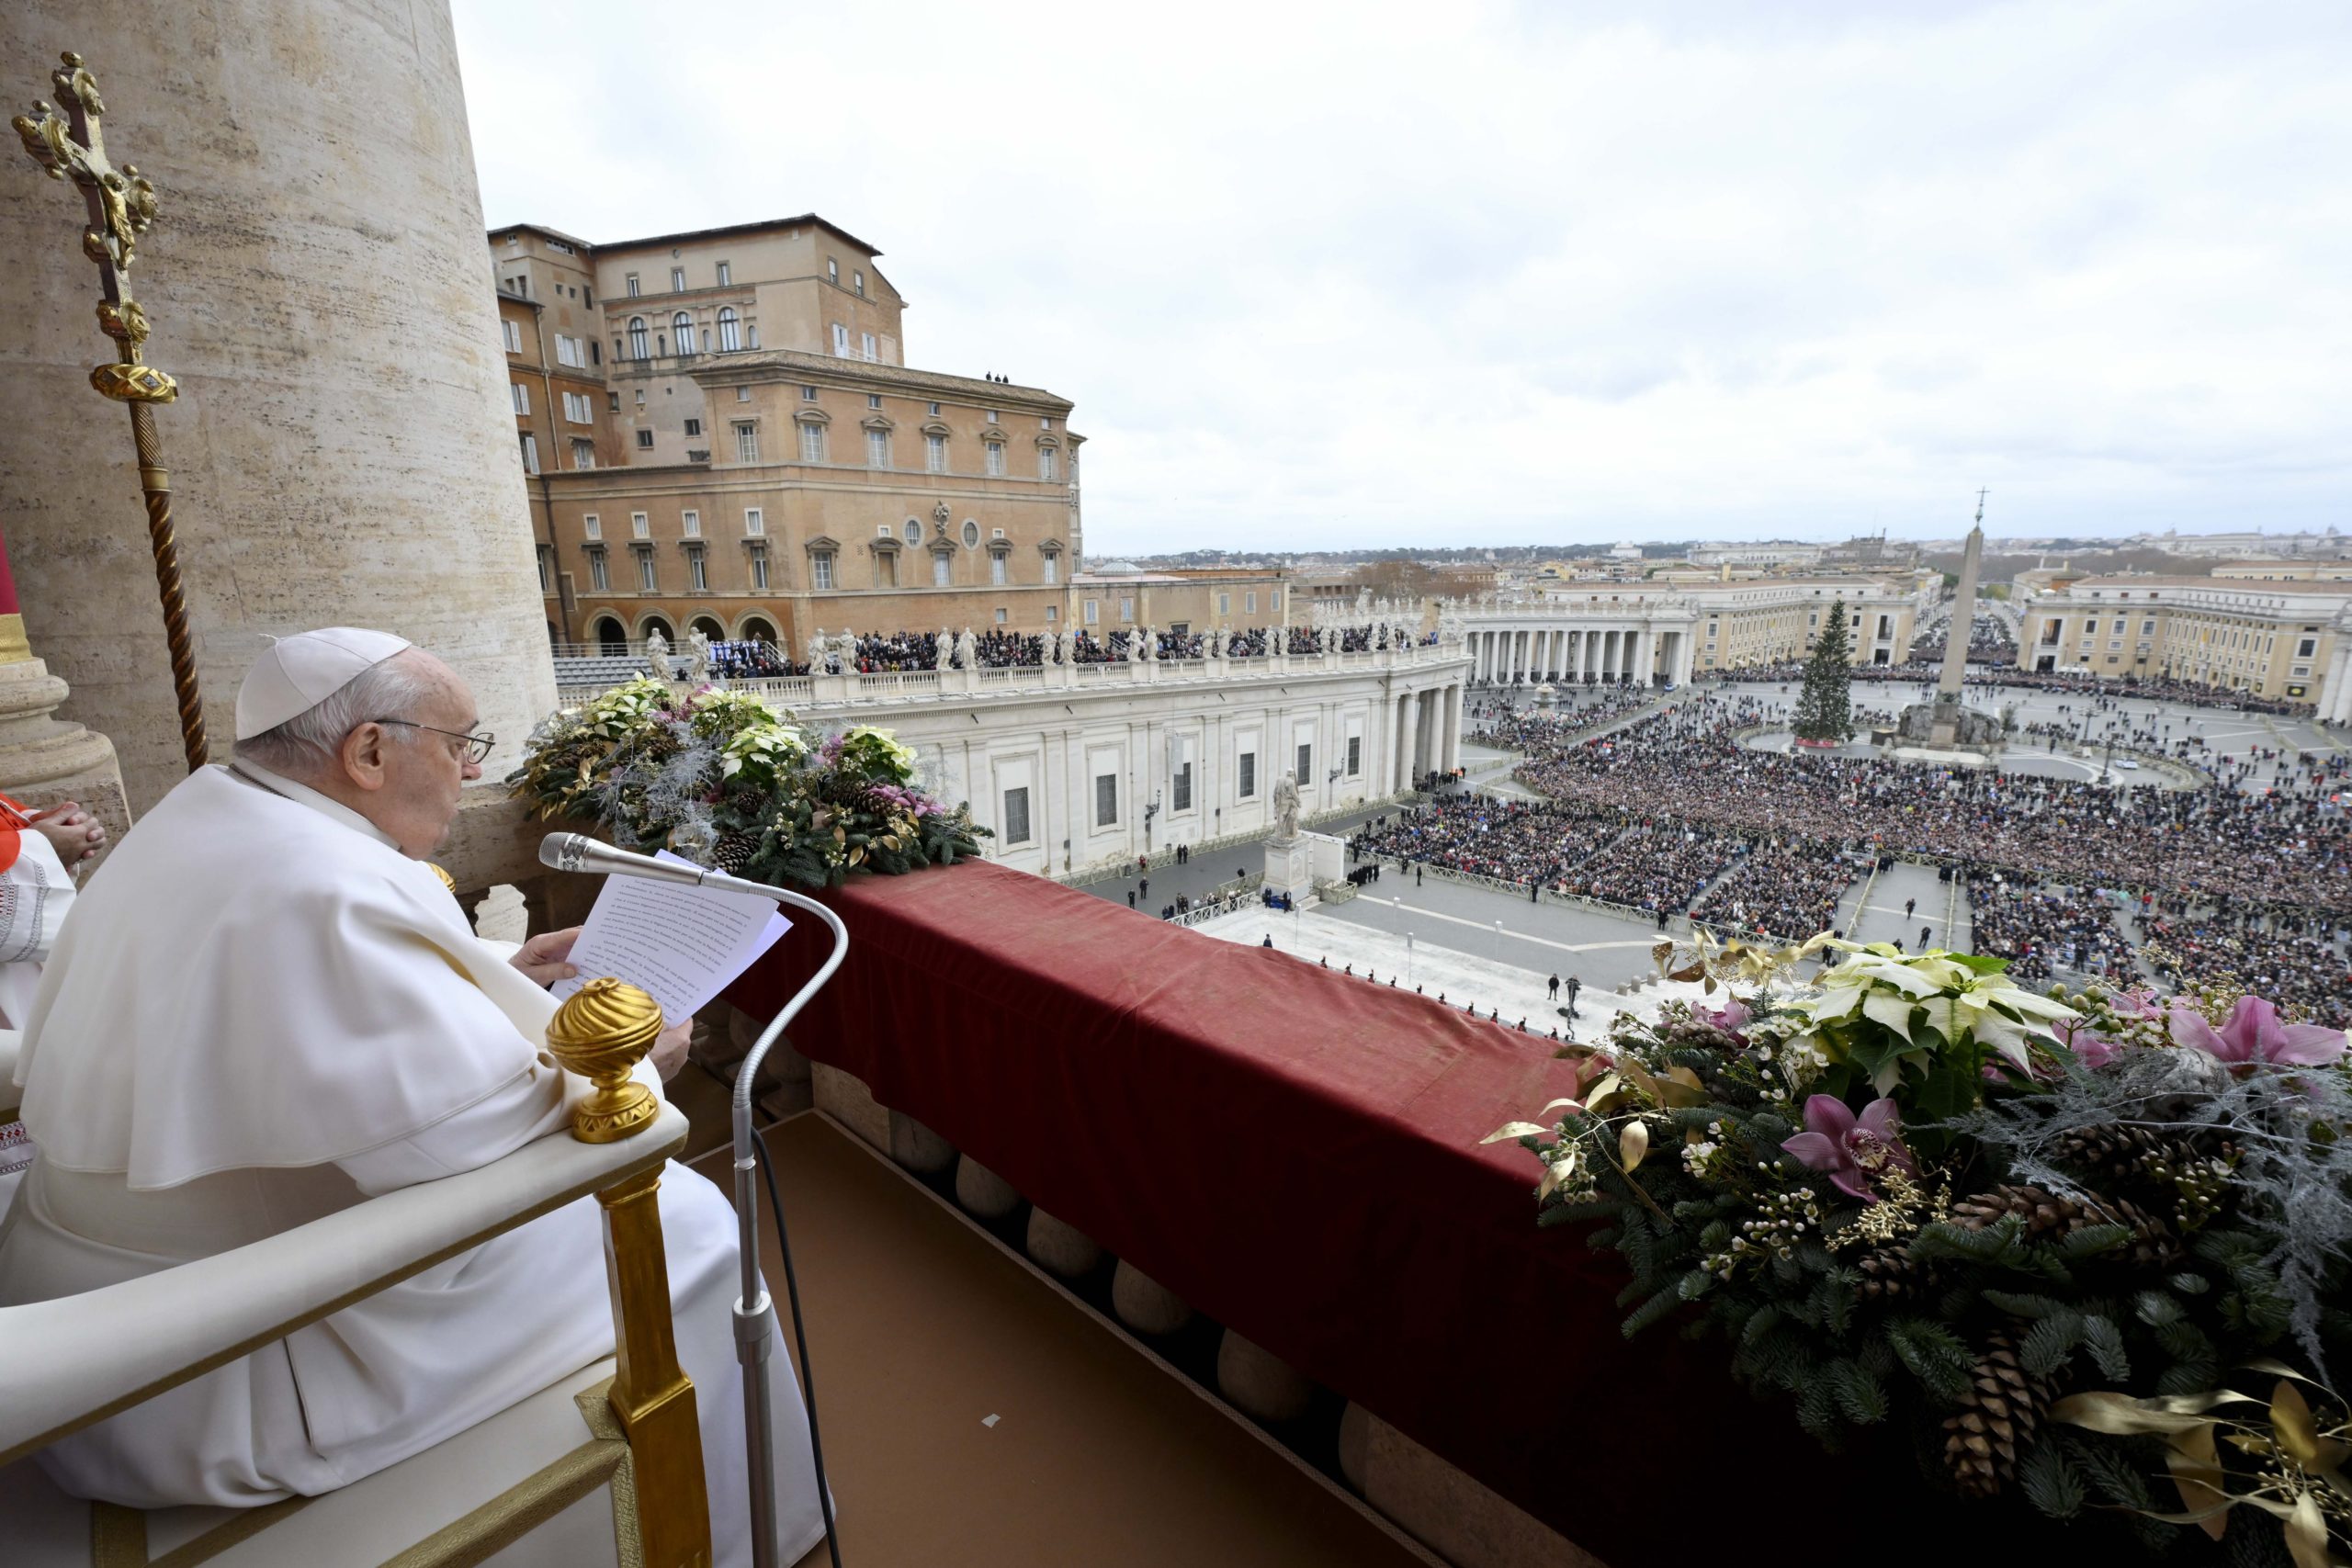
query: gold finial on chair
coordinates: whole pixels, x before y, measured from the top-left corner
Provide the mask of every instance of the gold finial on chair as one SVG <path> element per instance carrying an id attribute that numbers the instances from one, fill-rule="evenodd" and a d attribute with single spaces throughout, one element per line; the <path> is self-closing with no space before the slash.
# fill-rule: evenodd
<path id="1" fill-rule="evenodd" d="M 545 1032 L 549 1049 L 565 1068 L 590 1078 L 595 1090 L 573 1111 L 573 1136 L 580 1141 L 598 1144 L 624 1139 L 658 1118 L 660 1098 L 629 1076 L 635 1065 L 650 1052 L 664 1023 L 661 1008 L 646 991 L 608 976 L 591 980 L 559 1008 Z"/>

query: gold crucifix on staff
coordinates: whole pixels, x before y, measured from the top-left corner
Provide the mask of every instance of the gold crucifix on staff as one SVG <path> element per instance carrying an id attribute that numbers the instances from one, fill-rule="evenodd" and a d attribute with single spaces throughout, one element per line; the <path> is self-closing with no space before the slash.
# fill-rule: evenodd
<path id="1" fill-rule="evenodd" d="M 62 109 L 41 101 L 11 121 L 31 156 L 56 180 L 71 179 L 85 197 L 89 221 L 81 237 L 83 254 L 99 268 L 103 297 L 96 310 L 100 329 L 116 343 L 119 361 L 95 367 L 89 379 L 96 391 L 129 406 L 147 514 L 184 745 L 190 772 L 207 762 L 208 747 L 175 540 L 167 471 L 163 465 L 153 405 L 175 400 L 178 388 L 171 376 L 141 361 L 141 347 L 151 330 L 129 284 L 138 241 L 157 211 L 153 186 L 128 163 L 117 169 L 106 153 L 100 119 L 104 110 L 94 79 L 78 54 L 68 51 L 51 76 Z"/>

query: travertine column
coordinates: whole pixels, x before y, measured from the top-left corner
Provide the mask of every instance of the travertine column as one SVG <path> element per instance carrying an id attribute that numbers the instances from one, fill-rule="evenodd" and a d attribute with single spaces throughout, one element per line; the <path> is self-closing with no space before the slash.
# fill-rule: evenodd
<path id="1" fill-rule="evenodd" d="M 18 107 L 52 95 L 47 74 L 62 49 L 84 54 L 104 94 L 108 152 L 155 182 L 160 214 L 141 246 L 133 279 L 154 329 L 146 357 L 179 379 L 179 401 L 157 410 L 206 710 L 217 756 L 228 750 L 236 687 L 267 635 L 344 622 L 397 631 L 447 657 L 475 687 L 482 726 L 500 736 L 490 775 L 503 773 L 529 727 L 554 704 L 552 675 L 456 51 L 446 0 L 18 0 L 0 10 L 0 89 Z M 113 356 L 94 325 L 96 272 L 80 254 L 83 201 L 11 148 L 0 181 L 0 269 L 12 286 L 0 333 L 0 524 L 12 542 L 31 641 L 74 686 L 65 715 L 113 737 L 134 807 L 147 807 L 185 773 L 127 415 L 87 386 L 88 367 Z"/>

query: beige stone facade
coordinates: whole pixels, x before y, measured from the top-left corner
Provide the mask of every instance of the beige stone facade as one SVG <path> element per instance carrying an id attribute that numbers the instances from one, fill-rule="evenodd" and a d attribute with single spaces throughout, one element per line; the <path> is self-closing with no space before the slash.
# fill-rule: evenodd
<path id="1" fill-rule="evenodd" d="M 138 248 L 137 295 L 153 325 L 146 357 L 179 379 L 178 401 L 157 409 L 200 688 L 215 757 L 228 750 L 237 687 L 268 637 L 337 623 L 383 626 L 443 653 L 469 680 L 500 746 L 489 772 L 501 773 L 554 697 L 553 675 L 536 598 L 497 308 L 482 283 L 480 207 L 454 36 L 444 7 L 334 7 L 230 0 L 119 7 L 27 0 L 0 8 L 0 48 L 18 105 L 49 94 L 46 71 L 67 48 L 85 54 L 105 95 L 107 150 L 157 182 L 159 214 Z M 112 739 L 133 811 L 142 811 L 187 773 L 135 458 L 126 413 L 90 389 L 89 367 L 113 356 L 93 322 L 98 278 L 82 252 L 83 198 L 13 151 L 8 201 L 0 204 L 0 264 L 12 289 L 0 339 L 5 378 L 0 512 L 33 649 L 73 690 L 55 716 Z"/>
<path id="2" fill-rule="evenodd" d="M 814 215 L 602 245 L 528 224 L 492 230 L 490 241 L 523 461 L 539 464 L 529 486 L 548 636 L 559 645 L 626 646 L 657 630 L 674 644 L 696 627 L 714 638 L 763 638 L 797 650 L 812 632 L 995 628 L 1029 634 L 1081 623 L 1091 596 L 1099 626 L 1114 627 L 1121 597 L 1137 597 L 1136 624 L 1206 626 L 1212 591 L 1152 580 L 1131 595 L 1078 589 L 1085 559 L 1071 400 L 1042 389 L 911 368 L 906 364 L 902 297 L 879 269 L 877 250 Z M 1272 609 L 1273 579 L 1247 587 Z"/>
<path id="3" fill-rule="evenodd" d="M 2352 607 L 2352 582 L 2278 581 L 2215 577 L 2086 577 L 2020 603 L 2019 669 L 2120 677 L 2183 679 L 2286 701 L 2316 701 L 2343 634 L 2339 624 Z"/>

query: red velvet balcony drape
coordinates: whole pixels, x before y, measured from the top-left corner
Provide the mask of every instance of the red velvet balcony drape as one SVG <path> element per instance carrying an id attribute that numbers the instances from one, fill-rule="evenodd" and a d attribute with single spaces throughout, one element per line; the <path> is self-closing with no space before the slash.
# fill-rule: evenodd
<path id="1" fill-rule="evenodd" d="M 978 863 L 898 878 L 860 878 L 828 897 L 853 933 L 851 958 L 792 1032 L 802 1053 L 841 1068 L 1195 1306 L 1380 1416 L 1597 1553 L 1623 1564 L 1664 1560 L 1668 1540 L 1704 1520 L 1769 1519 L 1824 1483 L 1822 1454 L 1784 1411 L 1757 1404 L 1727 1379 L 1722 1350 L 1657 1328 L 1629 1343 L 1620 1335 L 1622 1269 L 1572 1235 L 1532 1226 L 1533 1162 L 1514 1146 L 1478 1147 L 1479 1137 L 1571 1089 L 1548 1042 L 1279 953 L 1215 940 L 1030 875 Z M 732 999 L 763 1018 L 812 970 L 822 942 L 796 932 L 738 986 Z M 1815 1548 L 1835 1540 L 1837 1527 L 1816 1522 Z"/>

